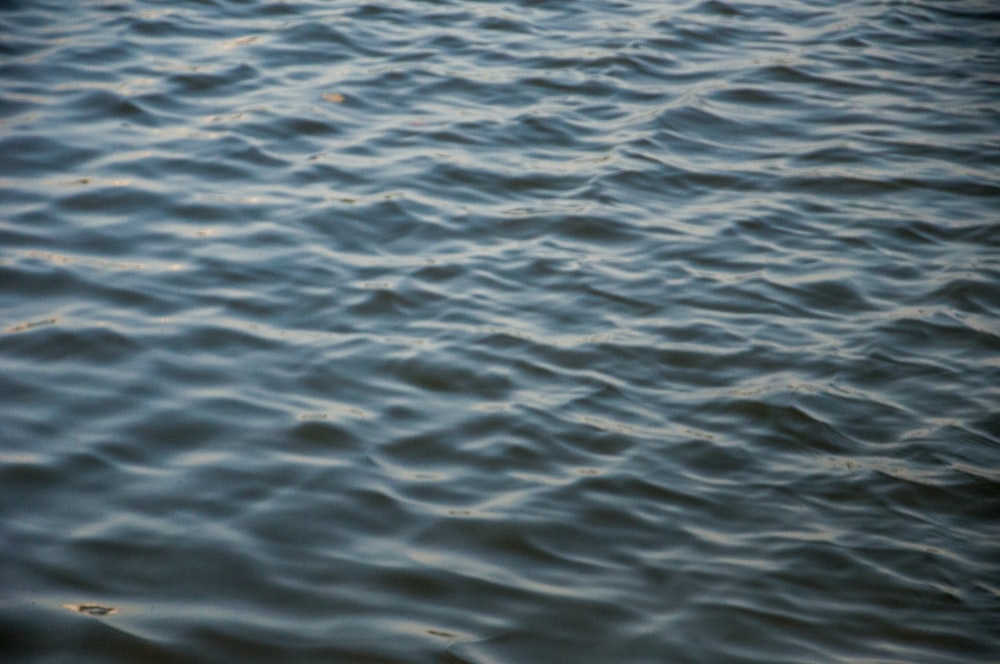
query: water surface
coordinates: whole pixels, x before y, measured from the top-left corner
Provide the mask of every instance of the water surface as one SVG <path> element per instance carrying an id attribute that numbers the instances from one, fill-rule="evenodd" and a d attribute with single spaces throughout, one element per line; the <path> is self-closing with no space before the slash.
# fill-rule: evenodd
<path id="1" fill-rule="evenodd" d="M 290 2 L 6 1 L 0 11 L 0 655 L 12 662 L 549 662 L 981 662 L 1000 660 L 1000 10 L 992 1 L 468 1 Z"/>

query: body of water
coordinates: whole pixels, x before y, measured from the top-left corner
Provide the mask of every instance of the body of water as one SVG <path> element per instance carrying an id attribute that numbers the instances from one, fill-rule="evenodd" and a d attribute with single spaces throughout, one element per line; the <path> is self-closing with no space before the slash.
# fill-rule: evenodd
<path id="1" fill-rule="evenodd" d="M 287 1 L 10 0 L 0 3 L 0 648 L 3 662 L 365 663 L 984 662 L 1000 658 L 1000 4 L 985 0 L 735 0 Z"/>

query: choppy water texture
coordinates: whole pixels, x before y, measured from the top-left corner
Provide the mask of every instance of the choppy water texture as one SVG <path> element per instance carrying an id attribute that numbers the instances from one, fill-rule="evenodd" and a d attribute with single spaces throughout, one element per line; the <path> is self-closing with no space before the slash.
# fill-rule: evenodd
<path id="1" fill-rule="evenodd" d="M 1000 660 L 1000 6 L 988 1 L 579 1 L 182 2 L 54 1 L 0 4 L 0 435 L 0 654 L 5 662 L 456 662 L 470 664 L 617 662 L 980 662 Z"/>

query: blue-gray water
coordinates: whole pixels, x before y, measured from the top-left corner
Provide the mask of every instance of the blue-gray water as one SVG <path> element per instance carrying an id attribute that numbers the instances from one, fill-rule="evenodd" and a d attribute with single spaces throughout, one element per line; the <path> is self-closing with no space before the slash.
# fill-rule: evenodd
<path id="1" fill-rule="evenodd" d="M 264 1 L 8 0 L 0 5 L 0 652 L 3 662 L 356 663 L 979 662 L 1000 660 L 1000 8 L 995 1 L 761 0 Z"/>

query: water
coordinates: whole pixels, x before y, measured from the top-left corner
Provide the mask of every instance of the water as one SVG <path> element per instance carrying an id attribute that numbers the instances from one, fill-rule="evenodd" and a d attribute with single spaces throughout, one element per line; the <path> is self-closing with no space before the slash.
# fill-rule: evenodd
<path id="1" fill-rule="evenodd" d="M 982 662 L 1000 659 L 1000 8 L 985 1 L 464 1 L 296 2 L 56 0 L 0 4 L 0 657 L 6 662 L 641 662 Z"/>

